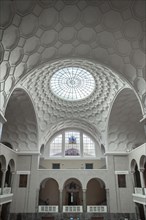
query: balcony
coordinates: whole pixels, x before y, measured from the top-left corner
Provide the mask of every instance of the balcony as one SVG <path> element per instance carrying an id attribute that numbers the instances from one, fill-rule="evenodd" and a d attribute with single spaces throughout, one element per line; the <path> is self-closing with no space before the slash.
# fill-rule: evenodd
<path id="1" fill-rule="evenodd" d="M 52 205 L 46 206 L 40 205 L 42 206 L 38 206 L 38 212 L 41 213 L 58 213 L 58 206 Z"/>
<path id="2" fill-rule="evenodd" d="M 132 194 L 133 198 L 133 201 L 137 203 L 139 203 L 145 205 L 146 205 L 146 188 L 142 188 L 136 187 L 134 189 L 134 193 Z"/>
<path id="3" fill-rule="evenodd" d="M 83 207 L 81 206 L 63 206 L 63 213 L 82 213 L 83 211 Z"/>
<path id="4" fill-rule="evenodd" d="M 41 205 L 39 206 L 38 207 L 38 212 L 41 213 L 58 213 L 59 211 L 59 206 L 53 205 L 48 205 L 50 206 L 45 205 Z M 83 213 L 83 206 L 63 206 L 63 213 Z M 107 206 L 87 206 L 87 213 L 107 213 Z"/>
<path id="5" fill-rule="evenodd" d="M 2 189 L 0 187 L 0 200 L 0 204 L 3 204 L 7 203 L 12 202 L 13 193 L 12 195 L 11 191 L 11 187 L 5 187 L 3 190 L 3 194 L 1 194 L 2 193 Z"/>
<path id="6" fill-rule="evenodd" d="M 87 212 L 90 213 L 106 213 L 107 211 L 107 206 L 87 206 Z"/>

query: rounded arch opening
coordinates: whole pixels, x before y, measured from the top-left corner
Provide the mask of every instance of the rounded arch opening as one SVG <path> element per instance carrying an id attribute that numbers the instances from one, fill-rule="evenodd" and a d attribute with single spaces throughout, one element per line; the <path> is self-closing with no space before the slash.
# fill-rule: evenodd
<path id="1" fill-rule="evenodd" d="M 81 205 L 83 204 L 83 200 L 82 185 L 80 181 L 78 179 L 74 178 L 71 178 L 65 181 L 67 182 L 64 183 L 63 192 L 63 205 Z"/>
<path id="2" fill-rule="evenodd" d="M 3 143 L 9 143 L 9 145 L 14 149 L 12 150 L 25 151 L 34 151 L 38 150 L 38 135 L 37 120 L 34 107 L 32 102 L 29 96 L 25 90 L 21 88 L 16 88 L 11 95 L 7 104 L 6 110 L 5 113 L 5 117 L 7 121 L 4 125 L 2 131 L 2 136 L 1 138 Z"/>
<path id="3" fill-rule="evenodd" d="M 114 101 L 111 108 L 108 120 L 107 137 L 107 141 L 108 151 L 130 151 L 135 148 L 145 143 L 145 135 L 143 126 L 140 122 L 140 121 L 142 117 L 142 112 L 140 104 L 138 99 L 133 90 L 129 88 L 125 88 L 119 92 Z"/>
<path id="4" fill-rule="evenodd" d="M 48 178 L 44 180 L 43 180 L 40 185 L 39 194 L 39 205 L 59 205 L 59 186 L 56 180 L 52 178 Z"/>
<path id="5" fill-rule="evenodd" d="M 87 191 L 86 195 L 87 199 L 87 205 L 105 205 L 107 204 L 106 197 L 106 192 L 105 185 L 104 181 L 98 178 L 93 178 L 89 180 L 87 184 Z"/>

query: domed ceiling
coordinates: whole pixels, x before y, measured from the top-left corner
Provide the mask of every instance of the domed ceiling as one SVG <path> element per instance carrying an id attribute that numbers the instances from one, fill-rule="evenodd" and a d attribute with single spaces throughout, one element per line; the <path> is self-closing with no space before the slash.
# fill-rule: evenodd
<path id="1" fill-rule="evenodd" d="M 86 60 L 76 59 L 67 59 L 53 62 L 47 65 L 41 66 L 40 68 L 36 69 L 23 80 L 21 82 L 21 87 L 28 91 L 34 102 L 38 116 L 40 130 L 41 132 L 39 136 L 44 138 L 44 132 L 52 130 L 52 126 L 53 127 L 61 122 L 66 126 L 66 121 L 70 120 L 70 122 L 73 126 L 73 121 L 78 119 L 87 122 L 96 128 L 98 127 L 101 133 L 105 131 L 106 124 L 106 120 L 108 115 L 108 111 L 115 96 L 118 91 L 123 88 L 129 86 L 125 83 L 117 76 L 111 71 L 107 68 L 100 65 Z M 82 100 L 76 101 L 65 100 L 55 95 L 52 91 L 50 85 L 50 80 L 55 73 L 60 69 L 70 67 L 79 67 L 85 70 L 90 73 L 93 77 L 95 82 L 95 88 L 93 92 L 86 98 Z M 77 127 L 81 124 L 80 120 Z M 59 125 L 57 129 L 61 128 Z"/>
<path id="2" fill-rule="evenodd" d="M 120 73 L 134 86 L 141 98 L 145 107 L 146 98 L 145 51 L 146 53 L 145 34 L 145 20 L 146 16 L 145 11 L 145 1 L 141 0 L 92 0 L 40 0 L 36 1 L 32 0 L 23 1 L 15 0 L 0 1 L 0 10 L 1 14 L 0 25 L 1 30 L 0 33 L 0 50 L 1 72 L 0 76 L 1 88 L 1 108 L 3 112 L 6 106 L 6 101 L 14 87 L 21 78 L 32 69 L 36 68 L 41 64 L 57 59 L 70 57 L 71 58 L 76 57 L 90 59 L 106 65 Z"/>
<path id="3" fill-rule="evenodd" d="M 146 112 L 146 91 L 145 54 L 146 50 L 145 39 L 145 15 L 145 1 L 141 0 L 75 0 L 39 0 L 35 1 L 31 0 L 23 1 L 14 0 L 12 1 L 0 1 L 1 16 L 0 23 L 0 55 L 1 68 L 0 81 L 0 98 L 1 96 L 0 108 L 4 114 L 9 97 L 15 88 L 21 88 L 27 91 L 33 101 L 38 121 L 40 142 L 46 141 L 53 133 L 68 126 L 76 127 L 80 124 L 80 128 L 89 127 L 90 133 L 98 133 L 104 136 L 105 134 L 109 112 L 112 103 L 117 93 L 124 88 L 130 87 L 135 89 L 142 103 L 143 116 Z M 95 90 L 85 99 L 78 101 L 67 101 L 59 98 L 54 94 L 50 88 L 50 82 L 51 78 L 56 72 L 63 68 L 81 68 L 89 72 L 93 77 L 95 81 Z"/>

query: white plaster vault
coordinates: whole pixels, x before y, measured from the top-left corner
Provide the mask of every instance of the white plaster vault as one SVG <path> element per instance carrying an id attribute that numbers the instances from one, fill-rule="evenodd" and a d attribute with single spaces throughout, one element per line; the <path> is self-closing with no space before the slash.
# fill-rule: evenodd
<path id="1" fill-rule="evenodd" d="M 3 140 L 11 141 L 19 150 L 37 150 L 52 135 L 61 129 L 73 126 L 73 127 L 88 128 L 93 135 L 98 136 L 102 143 L 106 144 L 107 133 L 109 124 L 109 150 L 123 151 L 132 147 L 132 140 L 135 145 L 144 141 L 144 134 L 138 122 L 146 113 L 146 75 L 145 68 L 146 64 L 145 59 L 146 46 L 145 31 L 146 24 L 145 19 L 145 0 L 101 0 L 76 0 L 72 1 L 64 0 L 51 0 L 47 1 L 43 0 L 9 1 L 0 1 L 1 14 L 0 25 L 0 60 L 1 64 L 0 83 L 0 109 L 6 116 L 9 123 L 4 125 Z M 59 69 L 67 66 L 75 66 L 83 68 L 90 72 L 94 77 L 96 84 L 96 89 L 92 95 L 86 99 L 79 102 L 68 102 L 55 97 L 50 90 L 49 83 L 52 74 Z M 125 123 L 129 125 L 125 131 L 121 124 Z M 112 105 L 116 97 L 120 97 Z M 135 90 L 136 95 L 131 91 Z M 9 108 L 6 111 L 7 103 Z M 111 118 L 108 116 L 111 111 Z M 116 129 L 116 136 L 113 134 Z M 8 134 L 11 130 L 11 136 Z M 8 101 L 10 97 L 10 104 Z M 127 141 L 125 145 L 125 138 Z"/>

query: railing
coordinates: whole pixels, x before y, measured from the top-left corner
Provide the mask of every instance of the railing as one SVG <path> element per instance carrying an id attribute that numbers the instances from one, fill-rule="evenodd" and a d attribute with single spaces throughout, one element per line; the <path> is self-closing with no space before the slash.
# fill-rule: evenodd
<path id="1" fill-rule="evenodd" d="M 87 206 L 87 212 L 90 213 L 106 213 L 107 211 L 107 206 Z"/>
<path id="2" fill-rule="evenodd" d="M 4 187 L 3 190 L 3 194 L 11 194 L 11 187 Z M 2 194 L 2 189 L 0 187 L 0 194 Z"/>
<path id="3" fill-rule="evenodd" d="M 83 211 L 83 207 L 81 206 L 63 206 L 63 212 L 66 213 L 82 213 Z"/>
<path id="4" fill-rule="evenodd" d="M 41 213 L 41 212 L 44 213 L 57 213 L 58 211 L 58 206 L 48 205 L 50 206 L 39 206 L 38 208 L 38 212 Z"/>
<path id="5" fill-rule="evenodd" d="M 135 187 L 135 194 L 146 195 L 146 188 Z"/>

